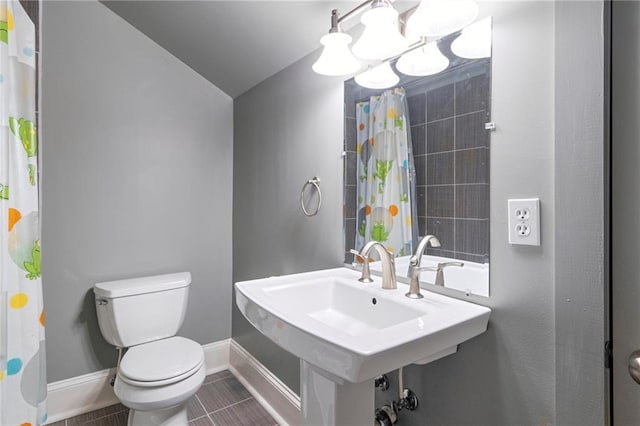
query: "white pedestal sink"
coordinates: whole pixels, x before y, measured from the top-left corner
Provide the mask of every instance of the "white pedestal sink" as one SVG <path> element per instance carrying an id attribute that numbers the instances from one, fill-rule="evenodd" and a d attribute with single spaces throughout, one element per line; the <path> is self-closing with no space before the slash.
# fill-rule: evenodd
<path id="1" fill-rule="evenodd" d="M 412 363 L 427 363 L 455 352 L 459 344 L 485 331 L 491 311 L 485 307 L 437 294 L 425 292 L 425 299 L 411 299 L 404 297 L 409 286 L 399 283 L 397 290 L 382 290 L 380 278 L 375 276 L 373 283 L 365 284 L 358 282 L 359 272 L 345 268 L 325 270 L 235 283 L 237 306 L 253 326 L 280 346 L 301 359 L 301 393 L 303 425 L 367 425 L 373 422 L 374 406 L 373 395 L 374 389 L 373 378 Z"/>

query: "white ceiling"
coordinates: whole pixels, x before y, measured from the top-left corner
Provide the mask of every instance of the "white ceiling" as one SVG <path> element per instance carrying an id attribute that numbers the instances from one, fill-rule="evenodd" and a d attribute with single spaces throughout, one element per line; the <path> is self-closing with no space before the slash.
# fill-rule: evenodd
<path id="1" fill-rule="evenodd" d="M 234 98 L 320 47 L 319 38 L 329 30 L 331 10 L 337 7 L 343 14 L 361 2 L 348 0 L 338 1 L 190 1 L 186 0 L 162 1 L 102 1 L 105 5 L 225 92 Z M 353 19 L 351 25 L 359 20 Z"/>

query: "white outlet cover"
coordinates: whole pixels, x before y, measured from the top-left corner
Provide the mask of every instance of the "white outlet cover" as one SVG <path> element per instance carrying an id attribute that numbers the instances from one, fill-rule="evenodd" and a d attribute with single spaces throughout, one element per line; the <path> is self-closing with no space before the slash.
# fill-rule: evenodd
<path id="1" fill-rule="evenodd" d="M 508 199 L 508 222 L 509 230 L 508 235 L 509 243 L 513 245 L 523 245 L 540 246 L 540 210 L 538 198 L 530 198 L 528 199 Z M 521 232 L 524 228 L 527 232 Z"/>

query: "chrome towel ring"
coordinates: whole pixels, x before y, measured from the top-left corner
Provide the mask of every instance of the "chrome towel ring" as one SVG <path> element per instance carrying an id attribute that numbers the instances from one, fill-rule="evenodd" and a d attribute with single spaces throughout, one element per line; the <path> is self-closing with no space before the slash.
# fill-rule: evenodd
<path id="1" fill-rule="evenodd" d="M 300 198 L 300 204 L 303 212 L 307 217 L 311 217 L 317 215 L 321 207 L 322 201 L 322 196 L 319 184 L 321 180 L 317 177 L 313 177 L 312 179 L 306 181 L 302 188 Z M 308 211 L 304 203 L 304 193 L 307 186 L 310 185 L 315 188 L 318 194 L 318 202 L 314 212 L 310 212 Z"/>

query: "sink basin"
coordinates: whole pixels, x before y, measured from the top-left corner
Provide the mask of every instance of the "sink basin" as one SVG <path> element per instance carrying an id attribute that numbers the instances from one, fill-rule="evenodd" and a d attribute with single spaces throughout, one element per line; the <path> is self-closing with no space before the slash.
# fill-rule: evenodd
<path id="1" fill-rule="evenodd" d="M 243 315 L 260 331 L 281 347 L 321 370 L 325 376 L 336 383 L 351 382 L 357 384 L 411 363 L 427 363 L 455 352 L 459 344 L 485 331 L 491 311 L 485 307 L 434 293 L 424 292 L 425 298 L 419 300 L 406 298 L 407 285 L 399 283 L 397 290 L 382 290 L 380 277 L 373 277 L 374 283 L 364 284 L 359 282 L 360 272 L 345 268 L 325 270 L 235 283 L 236 302 Z"/>

